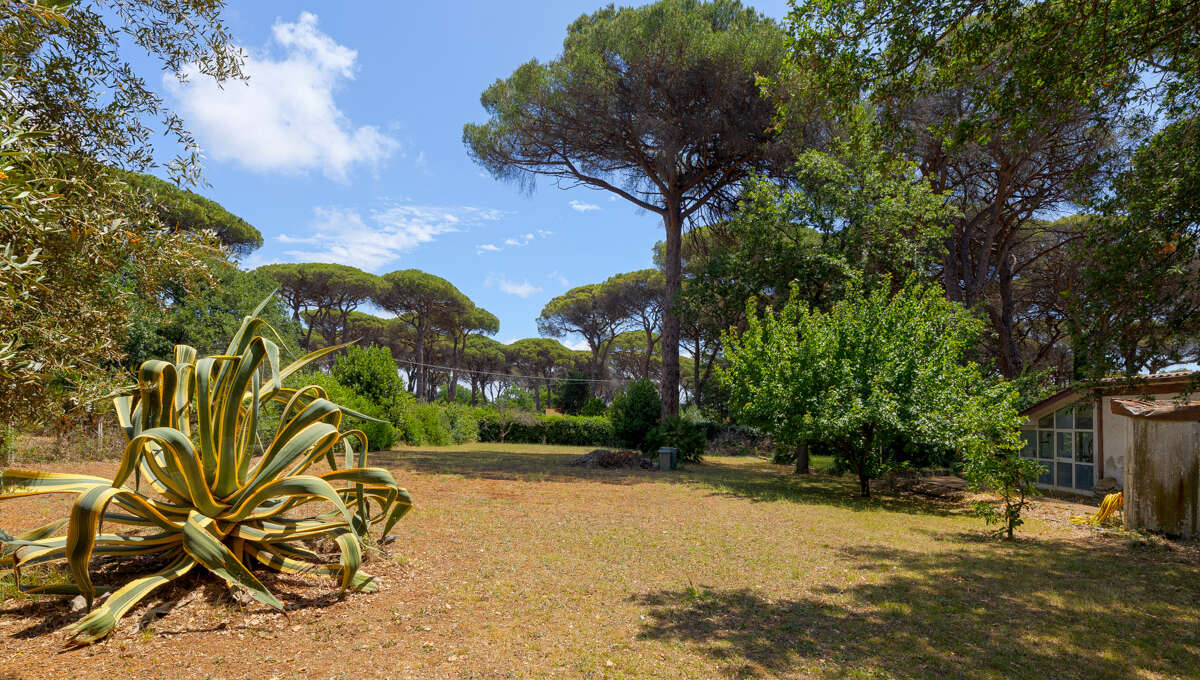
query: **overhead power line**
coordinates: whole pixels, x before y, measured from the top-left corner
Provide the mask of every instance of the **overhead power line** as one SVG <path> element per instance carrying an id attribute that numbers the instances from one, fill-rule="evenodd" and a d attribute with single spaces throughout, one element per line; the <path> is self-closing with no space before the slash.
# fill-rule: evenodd
<path id="1" fill-rule="evenodd" d="M 463 368 L 456 369 L 452 367 L 421 363 L 403 359 L 394 359 L 398 363 L 407 364 L 414 367 L 421 367 L 464 374 L 486 375 L 505 378 L 546 381 L 546 382 L 571 380 L 580 382 L 599 383 L 628 382 L 630 379 L 620 378 L 601 379 L 553 377 L 522 375 L 495 371 L 486 371 Z"/>

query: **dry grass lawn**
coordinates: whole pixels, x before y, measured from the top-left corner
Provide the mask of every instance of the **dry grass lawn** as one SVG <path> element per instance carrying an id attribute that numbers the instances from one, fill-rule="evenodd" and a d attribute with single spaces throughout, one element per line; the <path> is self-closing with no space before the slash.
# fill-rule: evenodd
<path id="1" fill-rule="evenodd" d="M 786 469 L 752 458 L 717 458 L 675 473 L 582 470 L 563 465 L 582 448 L 475 445 L 434 450 L 401 450 L 376 456 L 411 490 L 417 506 L 397 527 L 397 539 L 365 567 L 381 579 L 380 593 L 339 598 L 331 583 L 317 579 L 263 577 L 290 607 L 286 617 L 256 605 L 241 607 L 211 580 L 195 575 L 129 614 L 107 643 L 63 652 L 64 626 L 79 617 L 62 600 L 11 594 L 0 602 L 0 678 L 1132 678 L 1200 677 L 1200 563 L 1193 546 L 1077 527 L 1066 520 L 1090 508 L 1059 500 L 1041 501 L 1017 542 L 993 541 L 963 506 L 898 496 L 855 500 L 853 481 L 829 477 L 793 478 Z M 33 527 L 63 512 L 63 500 L 45 497 L 0 503 L 0 527 L 11 530 Z M 75 468 L 108 473 L 112 463 L 80 463 Z"/>

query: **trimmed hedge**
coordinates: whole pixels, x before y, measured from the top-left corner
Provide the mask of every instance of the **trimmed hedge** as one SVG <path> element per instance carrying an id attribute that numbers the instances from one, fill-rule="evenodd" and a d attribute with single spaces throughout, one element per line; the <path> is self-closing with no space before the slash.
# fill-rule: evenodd
<path id="1" fill-rule="evenodd" d="M 618 446 L 610 421 L 604 417 L 564 416 L 536 416 L 530 421 L 513 423 L 507 435 L 503 441 L 507 443 L 527 443 L 561 445 L 608 447 Z M 478 416 L 480 442 L 499 442 L 502 429 L 499 414 L 495 411 L 481 410 Z"/>

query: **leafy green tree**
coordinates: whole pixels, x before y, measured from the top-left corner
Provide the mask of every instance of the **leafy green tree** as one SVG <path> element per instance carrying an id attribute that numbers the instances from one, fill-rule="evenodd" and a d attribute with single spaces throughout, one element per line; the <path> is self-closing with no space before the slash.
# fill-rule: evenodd
<path id="1" fill-rule="evenodd" d="M 92 2 L 6 2 L 0 5 L 0 33 L 4 46 L 2 61 L 5 85 L 0 91 L 0 110 L 26 112 L 29 128 L 51 132 L 55 151 L 76 158 L 103 160 L 107 165 L 140 170 L 154 165 L 154 147 L 151 140 L 165 130 L 181 148 L 182 153 L 166 165 L 174 179 L 197 183 L 199 150 L 181 118 L 165 105 L 159 85 L 164 72 L 179 78 L 211 77 L 219 82 L 242 79 L 242 54 L 221 18 L 225 3 L 215 0 L 105 0 Z M 149 85 L 130 57 L 140 51 L 162 67 L 151 72 Z M 81 180 L 96 173 L 96 168 L 78 167 L 71 175 Z M 133 196 L 124 192 L 123 201 Z"/>
<path id="2" fill-rule="evenodd" d="M 487 398 L 487 387 L 501 380 L 508 367 L 503 344 L 489 337 L 477 335 L 467 337 L 462 357 L 462 366 L 467 369 L 471 385 L 470 405 L 475 405 L 481 392 Z"/>
<path id="3" fill-rule="evenodd" d="M 263 245 L 263 240 L 260 232 L 241 218 L 229 212 L 220 204 L 153 176 L 139 173 L 123 173 L 122 178 L 137 192 L 140 199 L 157 214 L 162 224 L 173 230 L 191 232 L 210 231 L 237 257 L 243 257 Z"/>
<path id="4" fill-rule="evenodd" d="M 619 274 L 609 278 L 605 283 L 615 288 L 629 317 L 630 325 L 640 326 L 642 332 L 639 336 L 644 344 L 641 369 L 638 377 L 649 378 L 656 358 L 656 349 L 661 339 L 660 334 L 665 295 L 665 280 L 661 271 L 656 269 L 646 269 L 624 274 Z"/>
<path id="5" fill-rule="evenodd" d="M 294 319 L 305 321 L 304 348 L 312 348 L 312 332 L 317 331 L 325 343 L 334 344 L 346 342 L 346 330 L 349 317 L 359 306 L 377 296 L 382 285 L 378 277 L 351 266 L 331 263 L 288 263 L 265 265 L 255 270 L 277 280 L 281 297 L 292 311 Z"/>
<path id="6" fill-rule="evenodd" d="M 1088 219 L 1096 227 L 1090 230 L 1079 259 L 1089 264 L 1081 268 L 1079 285 L 1072 288 L 1067 313 L 1073 328 L 1073 346 L 1088 378 L 1097 379 L 1116 369 L 1130 378 L 1145 370 L 1155 372 L 1173 364 L 1194 362 L 1200 354 L 1197 339 L 1200 335 L 1200 119 L 1192 118 L 1169 124 L 1136 152 L 1127 168 L 1117 176 L 1111 196 L 1100 207 L 1101 213 Z"/>
<path id="7" fill-rule="evenodd" d="M 428 399 L 430 373 L 426 366 L 429 340 L 440 324 L 445 325 L 445 319 L 455 317 L 471 307 L 470 301 L 451 283 L 440 277 L 415 269 L 393 271 L 382 276 L 382 283 L 372 300 L 379 306 L 395 314 L 412 333 L 414 349 L 413 360 L 415 364 L 411 381 L 414 392 L 419 397 Z"/>
<path id="8" fill-rule="evenodd" d="M 657 442 L 650 436 L 661 420 L 661 403 L 655 385 L 648 380 L 638 380 L 627 384 L 618 392 L 608 410 L 615 437 L 623 446 L 640 449 L 647 453 L 655 446 Z"/>
<path id="9" fill-rule="evenodd" d="M 894 463 L 895 449 L 885 450 L 886 445 L 900 441 L 952 450 L 963 449 L 982 451 L 1012 445 L 1019 422 L 1016 391 L 1007 383 L 999 382 L 967 358 L 983 332 L 983 323 L 930 285 L 909 281 L 893 296 L 885 284 L 865 291 L 857 281 L 849 283 L 846 297 L 826 312 L 812 308 L 797 296 L 778 312 L 749 309 L 747 329 L 743 335 L 728 334 L 725 339 L 727 367 L 720 369 L 731 391 L 731 404 L 738 422 L 761 428 L 782 445 L 797 448 L 816 443 L 831 444 L 838 459 L 858 476 L 862 496 L 870 497 L 870 481 L 885 463 Z"/>
<path id="10" fill-rule="evenodd" d="M 614 338 L 608 351 L 607 374 L 618 380 L 648 379 L 653 380 L 661 374 L 661 358 L 658 353 L 651 355 L 648 363 L 646 355 L 647 347 L 657 345 L 657 337 L 648 343 L 643 330 L 634 330 L 619 334 Z"/>
<path id="11" fill-rule="evenodd" d="M 605 8 L 571 23 L 560 57 L 548 63 L 528 62 L 484 92 L 480 100 L 491 117 L 485 124 L 464 126 L 464 140 L 476 160 L 499 178 L 518 180 L 530 188 L 538 175 L 610 192 L 663 219 L 665 231 L 665 304 L 662 329 L 664 415 L 678 411 L 680 321 L 673 308 L 681 286 L 680 245 L 685 224 L 700 217 L 701 212 L 730 199 L 749 172 L 768 169 L 791 156 L 775 124 L 776 103 L 761 96 L 756 78 L 774 76 L 780 69 L 786 53 L 785 37 L 776 23 L 733 0 L 662 0 L 639 8 Z"/>
<path id="12" fill-rule="evenodd" d="M 73 392 L 81 404 L 108 391 L 108 368 L 120 362 L 122 343 L 131 322 L 132 299 L 154 295 L 163 280 L 191 283 L 205 275 L 198 249 L 213 246 L 192 234 L 170 234 L 114 171 L 112 165 L 142 169 L 152 164 L 151 121 L 156 117 L 184 143 L 184 155 L 171 165 L 175 177 L 195 176 L 186 131 L 127 58 L 139 49 L 174 74 L 186 63 L 219 80 L 239 77 L 239 55 L 220 19 L 221 2 L 131 0 L 120 4 L 120 13 L 102 11 L 95 3 L 0 2 L 0 205 L 0 372 L 0 427 L 17 421 L 32 422 L 57 410 Z M 78 395 L 93 388 L 96 395 Z"/>
<path id="13" fill-rule="evenodd" d="M 555 340 L 547 338 L 528 338 L 515 341 L 506 346 L 504 350 L 513 374 L 524 376 L 523 381 L 534 397 L 534 407 L 539 413 L 543 412 L 542 399 L 543 389 L 547 389 L 557 374 L 564 370 L 571 359 L 571 351 Z"/>
<path id="14" fill-rule="evenodd" d="M 842 0 L 830 3 L 815 0 L 796 2 L 789 19 L 794 53 L 792 72 L 780 79 L 780 88 L 798 79 L 812 98 L 858 106 L 862 98 L 879 117 L 887 147 L 908 156 L 935 194 L 942 194 L 954 212 L 937 269 L 947 296 L 969 307 L 984 309 L 996 339 L 992 354 L 1001 372 L 1012 379 L 1054 351 L 1045 333 L 1022 327 L 1023 317 L 1040 313 L 1035 301 L 1022 305 L 1023 275 L 1057 250 L 1025 247 L 1045 229 L 1041 218 L 1070 210 L 1102 192 L 1117 163 L 1123 133 L 1136 128 L 1127 118 L 1140 114 L 1129 107 L 1141 79 L 1129 60 L 1090 64 L 1087 46 L 1062 41 L 1062 35 L 1077 34 L 1076 19 L 1088 23 L 1099 17 L 1076 0 L 1011 3 L 954 2 L 906 3 Z M 1131 7 L 1124 3 L 1107 3 L 1127 19 Z M 824 64 L 818 79 L 807 74 L 812 63 Z M 800 117 L 812 115 L 802 107 Z"/>
<path id="15" fill-rule="evenodd" d="M 629 304 L 621 288 L 607 282 L 580 286 L 550 300 L 543 309 L 537 320 L 538 331 L 553 338 L 561 338 L 573 333 L 582 336 L 587 343 L 591 354 L 586 373 L 591 378 L 602 381 L 605 376 L 605 364 L 614 339 L 630 322 Z"/>
<path id="16" fill-rule="evenodd" d="M 452 345 L 451 374 L 450 383 L 459 386 L 459 371 L 462 365 L 468 339 L 482 335 L 495 335 L 499 330 L 499 319 L 493 314 L 469 302 L 465 306 L 450 308 L 450 313 L 444 321 L 443 329 L 449 335 Z"/>
<path id="17" fill-rule="evenodd" d="M 134 369 L 147 359 L 171 360 L 175 344 L 191 345 L 206 354 L 219 354 L 225 350 L 229 337 L 234 337 L 244 318 L 277 289 L 274 280 L 258 272 L 247 272 L 220 258 L 209 260 L 211 282 L 197 284 L 188 289 L 175 285 L 164 286 L 165 301 L 136 301 L 133 322 L 125 340 L 126 367 Z M 271 325 L 280 336 L 283 353 L 296 353 L 303 330 L 291 318 L 278 297 L 272 297 L 257 315 Z"/>
<path id="18" fill-rule="evenodd" d="M 351 346 L 338 356 L 332 367 L 332 373 L 338 382 L 352 389 L 358 394 L 389 413 L 398 405 L 401 394 L 406 392 L 403 379 L 399 376 L 396 364 L 389 349 L 385 347 L 357 347 Z"/>

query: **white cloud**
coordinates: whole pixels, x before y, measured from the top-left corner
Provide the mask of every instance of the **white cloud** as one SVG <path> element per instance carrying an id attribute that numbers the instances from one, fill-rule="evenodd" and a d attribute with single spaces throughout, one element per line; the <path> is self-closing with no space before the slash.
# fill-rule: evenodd
<path id="1" fill-rule="evenodd" d="M 378 271 L 418 245 L 431 242 L 439 235 L 463 230 L 483 223 L 500 219 L 504 215 L 499 211 L 466 206 L 448 207 L 399 204 L 370 212 L 365 218 L 358 210 L 335 207 L 317 207 L 308 234 L 303 236 L 284 234 L 277 237 L 278 242 L 295 247 L 284 251 L 285 255 L 299 261 L 316 261 L 348 264 L 370 271 Z"/>
<path id="2" fill-rule="evenodd" d="M 517 283 L 502 276 L 490 275 L 485 282 L 485 286 L 496 287 L 504 293 L 517 296 L 523 298 L 527 298 L 542 291 L 542 287 L 531 284 L 527 279 Z"/>
<path id="3" fill-rule="evenodd" d="M 556 281 L 561 287 L 566 288 L 569 284 L 568 279 L 558 271 L 556 269 L 546 277 Z"/>
<path id="4" fill-rule="evenodd" d="M 600 210 L 600 206 L 595 204 L 585 203 L 575 200 L 569 201 L 569 206 L 574 210 L 582 213 L 592 211 Z"/>
<path id="5" fill-rule="evenodd" d="M 272 28 L 272 43 L 262 50 L 248 50 L 243 70 L 249 77 L 248 82 L 227 82 L 220 86 L 192 65 L 184 68 L 185 83 L 164 75 L 164 86 L 179 100 L 179 109 L 205 151 L 218 160 L 230 160 L 256 171 L 283 171 L 300 172 L 319 169 L 326 177 L 344 182 L 352 165 L 363 163 L 376 166 L 399 148 L 399 143 L 373 126 L 354 126 L 334 100 L 334 90 L 344 81 L 353 80 L 357 51 L 339 44 L 318 29 L 316 14 L 302 12 L 295 23 L 276 22 Z"/>
<path id="6" fill-rule="evenodd" d="M 578 340 L 568 340 L 562 344 L 569 349 L 577 351 L 590 351 L 590 347 L 585 340 L 580 339 Z"/>
<path id="7" fill-rule="evenodd" d="M 432 176 L 433 174 L 429 167 L 429 164 L 424 150 L 421 150 L 414 161 L 414 166 L 425 175 Z"/>
<path id="8" fill-rule="evenodd" d="M 537 238 L 545 238 L 553 234 L 553 232 L 539 229 L 534 232 L 530 232 L 513 237 L 505 238 L 504 245 L 510 247 L 522 247 L 527 245 Z M 499 252 L 503 251 L 504 247 L 489 243 L 477 245 L 476 250 L 477 254 L 481 254 L 485 252 Z"/>

